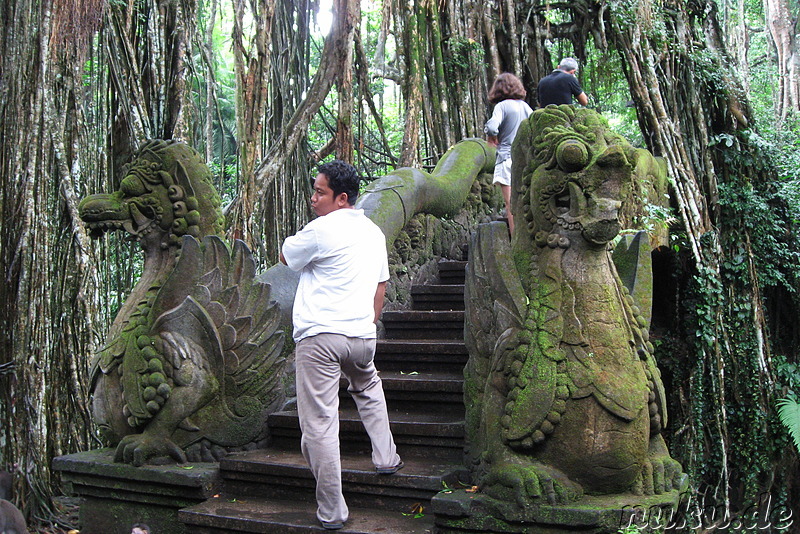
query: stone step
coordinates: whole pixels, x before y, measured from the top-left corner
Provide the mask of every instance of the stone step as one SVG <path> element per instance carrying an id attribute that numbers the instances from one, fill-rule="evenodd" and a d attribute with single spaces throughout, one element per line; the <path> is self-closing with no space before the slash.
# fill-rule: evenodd
<path id="1" fill-rule="evenodd" d="M 381 318 L 386 332 L 386 339 L 428 339 L 463 340 L 464 318 L 464 311 L 432 311 L 410 310 L 383 311 Z"/>
<path id="2" fill-rule="evenodd" d="M 463 376 L 463 369 L 468 359 L 468 352 L 463 340 L 389 339 L 378 339 L 375 358 L 376 367 L 381 371 L 387 371 L 394 370 L 406 372 L 445 372 Z"/>
<path id="3" fill-rule="evenodd" d="M 350 508 L 350 517 L 341 534 L 428 534 L 434 531 L 433 516 L 429 510 L 431 499 L 442 490 L 463 487 L 469 478 L 463 462 L 464 418 L 463 393 L 463 368 L 469 356 L 463 342 L 465 261 L 439 261 L 439 284 L 411 287 L 413 310 L 384 312 L 382 317 L 387 339 L 378 340 L 375 359 L 383 384 L 393 434 L 405 467 L 390 477 L 377 475 L 371 460 L 371 445 L 343 379 L 340 395 L 340 432 L 343 492 Z M 200 534 L 240 532 L 292 534 L 323 531 L 316 518 L 315 481 L 300 451 L 300 428 L 296 410 L 286 410 L 271 415 L 268 422 L 272 441 L 268 449 L 230 454 L 221 461 L 219 469 L 225 491 L 204 503 L 181 510 L 178 514 L 189 532 Z"/>
<path id="4" fill-rule="evenodd" d="M 417 310 L 464 310 L 464 284 L 428 284 L 426 285 L 414 285 L 411 287 L 412 305 L 412 309 Z"/>
<path id="5" fill-rule="evenodd" d="M 389 416 L 391 429 L 397 445 L 407 451 L 423 451 L 432 455 L 447 456 L 460 456 L 463 449 L 464 429 L 464 415 L 459 413 L 435 412 L 430 410 L 423 412 L 401 410 L 389 405 Z M 287 410 L 269 415 L 268 423 L 271 436 L 276 446 L 283 448 L 299 450 L 299 444 L 301 435 L 299 422 L 296 410 Z M 355 408 L 343 406 L 340 410 L 340 438 L 342 451 L 350 451 L 363 450 L 370 442 Z"/>
<path id="6" fill-rule="evenodd" d="M 316 504 L 312 502 L 270 499 L 241 499 L 238 495 L 225 493 L 194 507 L 184 509 L 179 512 L 179 517 L 187 526 L 187 532 L 194 534 L 228 534 L 237 532 L 267 534 L 300 534 L 326 532 L 320 525 L 316 518 Z M 433 532 L 433 515 L 424 510 L 421 516 L 412 512 L 387 511 L 373 508 L 362 508 L 349 506 L 350 516 L 344 528 L 336 532 L 343 534 L 428 534 Z"/>
<path id="7" fill-rule="evenodd" d="M 459 284 L 463 285 L 465 280 L 465 272 L 467 261 L 443 260 L 438 263 L 439 279 L 441 284 Z"/>
<path id="8" fill-rule="evenodd" d="M 432 497 L 444 488 L 462 487 L 468 473 L 458 462 L 422 456 L 400 449 L 405 466 L 395 474 L 387 476 L 376 474 L 369 451 L 356 453 L 347 451 L 342 452 L 342 489 L 349 506 L 400 511 L 410 510 L 413 504 L 419 502 L 428 503 Z M 315 497 L 315 480 L 299 449 L 280 449 L 271 447 L 267 449 L 231 454 L 221 461 L 220 470 L 225 486 L 225 491 L 243 498 L 290 499 L 305 502 L 313 502 Z"/>
<path id="9" fill-rule="evenodd" d="M 410 410 L 427 411 L 433 405 L 438 410 L 457 411 L 463 415 L 464 410 L 463 399 L 463 373 L 424 371 L 411 371 L 387 370 L 379 372 L 388 406 Z M 354 402 L 347 390 L 348 382 L 344 377 L 341 381 L 340 399 L 342 407 L 349 406 L 354 406 Z"/>

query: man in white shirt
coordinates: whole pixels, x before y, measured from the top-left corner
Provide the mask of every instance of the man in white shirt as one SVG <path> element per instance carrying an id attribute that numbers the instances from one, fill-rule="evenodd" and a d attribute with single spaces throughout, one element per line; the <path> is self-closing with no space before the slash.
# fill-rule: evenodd
<path id="1" fill-rule="evenodd" d="M 317 218 L 283 243 L 280 260 L 294 270 L 301 273 L 293 307 L 294 338 L 296 345 L 296 379 L 298 412 L 302 434 L 301 449 L 316 479 L 317 517 L 325 529 L 341 529 L 348 518 L 348 509 L 342 494 L 339 442 L 338 394 L 340 377 L 343 373 L 350 383 L 348 390 L 354 399 L 372 445 L 372 460 L 379 474 L 392 474 L 403 467 L 390 430 L 383 388 L 373 362 L 376 343 L 376 324 L 382 308 L 386 282 L 389 276 L 385 237 L 378 227 L 354 206 L 358 193 L 359 177 L 354 167 L 341 161 L 335 160 L 321 166 L 315 181 L 311 202 Z"/>

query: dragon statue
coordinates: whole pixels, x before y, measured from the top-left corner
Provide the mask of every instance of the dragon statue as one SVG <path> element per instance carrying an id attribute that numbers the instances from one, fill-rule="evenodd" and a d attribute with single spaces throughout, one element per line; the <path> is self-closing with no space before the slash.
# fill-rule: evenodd
<path id="1" fill-rule="evenodd" d="M 143 145 L 126 169 L 118 191 L 111 194 L 94 194 L 81 200 L 79 213 L 95 238 L 106 231 L 124 230 L 138 241 L 145 255 L 142 274 L 111 326 L 105 346 L 95 355 L 91 370 L 92 413 L 103 437 L 116 447 L 115 460 L 138 465 L 172 458 L 176 461 L 214 461 L 228 450 L 243 447 L 264 438 L 266 416 L 283 402 L 283 333 L 278 329 L 280 309 L 270 298 L 270 286 L 255 280 L 255 264 L 251 252 L 238 240 L 231 249 L 216 235 L 221 233 L 224 221 L 210 172 L 196 151 L 181 142 L 152 140 Z"/>
<path id="2" fill-rule="evenodd" d="M 618 274 L 611 257 L 611 242 L 620 232 L 620 212 L 635 193 L 634 181 L 651 180 L 665 172 L 662 162 L 609 130 L 605 119 L 591 110 L 562 105 L 536 110 L 520 128 L 512 151 L 514 186 L 513 209 L 521 221 L 510 240 L 505 224 L 485 224 L 473 237 L 467 280 L 467 326 L 464 331 L 471 358 L 465 370 L 465 394 L 467 410 L 468 460 L 483 495 L 524 508 L 534 504 L 554 505 L 574 502 L 586 495 L 656 495 L 671 492 L 686 483 L 682 468 L 669 454 L 661 433 L 667 421 L 664 389 L 649 338 L 647 321 Z"/>

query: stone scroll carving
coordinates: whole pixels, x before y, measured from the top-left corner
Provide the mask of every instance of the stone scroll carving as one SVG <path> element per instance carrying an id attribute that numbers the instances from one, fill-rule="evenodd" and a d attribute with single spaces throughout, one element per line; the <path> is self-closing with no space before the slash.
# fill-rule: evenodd
<path id="1" fill-rule="evenodd" d="M 124 231 L 138 241 L 145 256 L 141 276 L 113 322 L 104 347 L 94 357 L 91 372 L 92 414 L 104 438 L 117 447 L 116 460 L 137 465 L 171 458 L 176 461 L 213 461 L 232 448 L 240 448 L 264 438 L 266 416 L 283 402 L 283 333 L 279 330 L 280 308 L 270 300 L 270 285 L 255 281 L 255 264 L 250 250 L 239 240 L 230 249 L 220 237 L 223 222 L 220 200 L 212 184 L 210 172 L 197 152 L 181 142 L 154 140 L 146 143 L 127 167 L 118 191 L 85 197 L 80 204 L 80 215 L 95 237 L 107 231 Z"/>

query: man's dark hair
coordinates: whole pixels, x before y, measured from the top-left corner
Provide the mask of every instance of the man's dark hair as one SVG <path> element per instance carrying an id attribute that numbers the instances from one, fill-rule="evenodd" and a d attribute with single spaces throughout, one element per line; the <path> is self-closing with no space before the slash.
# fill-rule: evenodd
<path id="1" fill-rule="evenodd" d="M 328 184 L 334 194 L 334 198 L 338 197 L 341 193 L 346 193 L 348 198 L 348 202 L 351 206 L 354 205 L 359 193 L 359 188 L 360 178 L 357 171 L 352 165 L 340 160 L 334 160 L 324 164 L 319 167 L 318 172 L 325 175 L 328 179 Z"/>
<path id="2" fill-rule="evenodd" d="M 520 79 L 513 74 L 505 72 L 497 76 L 488 95 L 490 102 L 495 104 L 507 99 L 524 99 L 527 93 Z"/>

